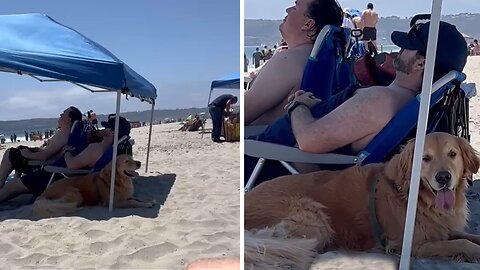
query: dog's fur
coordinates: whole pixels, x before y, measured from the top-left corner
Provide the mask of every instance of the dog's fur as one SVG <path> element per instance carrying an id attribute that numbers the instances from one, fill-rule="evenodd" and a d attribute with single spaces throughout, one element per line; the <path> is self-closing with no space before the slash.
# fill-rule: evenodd
<path id="1" fill-rule="evenodd" d="M 279 249 L 293 269 L 304 269 L 309 267 L 313 260 L 304 260 L 299 263 L 298 258 L 311 258 L 311 239 L 315 240 L 315 251 L 325 251 L 337 248 L 362 251 L 381 247 L 374 232 L 369 205 L 369 198 L 374 182 L 378 181 L 375 197 L 376 216 L 385 235 L 387 243 L 385 248 L 387 253 L 400 253 L 402 244 L 413 155 L 414 142 L 412 139 L 400 154 L 396 155 L 387 163 L 369 165 L 361 167 L 355 166 L 342 171 L 321 171 L 308 174 L 283 176 L 263 183 L 245 195 L 245 229 L 250 231 L 245 234 L 245 264 L 263 269 L 270 267 L 274 268 L 286 263 L 277 260 Z M 449 257 L 462 261 L 480 262 L 480 236 L 467 234 L 463 231 L 468 217 L 468 209 L 464 192 L 468 181 L 479 168 L 480 160 L 475 151 L 465 139 L 442 133 L 431 133 L 426 138 L 420 183 L 417 214 L 413 242 L 412 255 L 416 257 Z M 444 187 L 435 179 L 447 171 L 452 177 Z M 277 242 L 291 241 L 297 238 L 297 245 L 287 250 Z M 265 238 L 265 233 L 258 235 L 258 230 L 270 227 L 271 235 Z"/>
<path id="2" fill-rule="evenodd" d="M 106 167 L 99 172 L 81 176 L 72 177 L 55 182 L 46 189 L 42 195 L 38 197 L 33 206 L 33 210 L 38 217 L 48 217 L 64 215 L 73 212 L 79 208 L 85 206 L 108 206 L 109 202 L 111 177 L 112 161 Z M 153 206 L 153 202 L 141 202 L 132 198 L 134 190 L 132 180 L 132 178 L 139 175 L 134 171 L 139 169 L 141 165 L 140 161 L 135 161 L 130 155 L 121 155 L 117 157 L 114 196 L 114 207 L 121 208 L 144 208 Z"/>

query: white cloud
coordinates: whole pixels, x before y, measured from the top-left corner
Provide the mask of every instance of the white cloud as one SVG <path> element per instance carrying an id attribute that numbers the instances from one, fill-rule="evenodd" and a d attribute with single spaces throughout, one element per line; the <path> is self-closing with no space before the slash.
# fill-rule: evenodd
<path id="1" fill-rule="evenodd" d="M 13 120 L 35 118 L 47 118 L 56 117 L 67 107 L 72 105 L 78 107 L 83 113 L 91 109 L 95 111 L 99 114 L 106 114 L 115 112 L 116 100 L 116 93 L 93 93 L 75 86 L 70 86 L 69 88 L 37 89 L 33 90 L 29 89 L 8 89 L 2 92 L 4 97 L 0 102 L 0 120 Z M 148 110 L 151 106 L 144 102 L 137 101 L 137 99 L 133 98 L 125 102 L 125 96 L 122 94 L 121 111 L 129 111 Z"/>

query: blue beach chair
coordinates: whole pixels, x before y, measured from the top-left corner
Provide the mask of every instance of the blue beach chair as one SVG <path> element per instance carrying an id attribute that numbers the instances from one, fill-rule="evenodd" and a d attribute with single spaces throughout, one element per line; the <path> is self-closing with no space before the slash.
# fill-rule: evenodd
<path id="1" fill-rule="evenodd" d="M 322 29 L 318 35 L 304 70 L 300 89 L 313 93 L 318 98 L 322 100 L 326 100 L 333 94 L 343 89 L 355 81 L 350 72 L 345 72 L 343 67 L 350 41 L 350 29 L 338 27 L 331 25 L 327 25 Z"/>
<path id="2" fill-rule="evenodd" d="M 74 147 L 74 151 L 72 153 L 75 155 L 79 153 L 85 149 L 89 145 L 88 138 L 88 132 L 86 129 L 86 125 L 85 121 L 78 120 L 73 123 L 67 143 L 67 145 Z M 52 160 L 32 160 L 28 161 L 28 165 L 40 169 L 44 166 L 49 165 L 53 165 L 58 161 L 54 159 Z"/>
<path id="3" fill-rule="evenodd" d="M 45 166 L 42 169 L 47 172 L 52 174 L 52 175 L 48 184 L 47 187 L 54 181 L 63 178 L 67 178 L 71 176 L 82 175 L 88 174 L 102 170 L 113 158 L 113 153 L 114 147 L 112 146 L 106 150 L 92 168 L 80 169 L 75 170 L 67 168 L 65 162 L 63 158 L 58 160 L 54 164 Z M 126 154 L 130 154 L 131 145 L 130 144 L 130 136 L 124 136 L 121 138 L 119 138 L 118 143 L 117 155 Z"/>
<path id="4" fill-rule="evenodd" d="M 313 93 L 318 98 L 322 100 L 326 100 L 332 95 L 345 88 L 351 84 L 356 82 L 355 78 L 351 72 L 351 63 L 346 62 L 346 54 L 350 39 L 350 29 L 343 28 L 331 25 L 326 25 L 319 33 L 313 47 L 304 70 L 300 89 Z M 267 126 L 245 126 L 244 133 L 245 137 L 261 133 Z"/>
<path id="5" fill-rule="evenodd" d="M 414 136 L 414 131 L 417 122 L 420 103 L 420 94 L 414 99 L 405 105 L 396 115 L 375 137 L 364 149 L 354 156 L 329 153 L 325 154 L 312 154 L 301 151 L 297 148 L 252 140 L 245 140 L 244 148 L 245 154 L 259 159 L 252 173 L 245 186 L 245 192 L 249 191 L 253 186 L 266 160 L 277 160 L 292 174 L 299 173 L 289 162 L 309 163 L 331 165 L 341 165 L 350 166 L 355 164 L 360 165 L 384 161 L 396 152 L 399 146 Z M 461 82 L 466 78 L 465 74 L 457 71 L 451 71 L 433 84 L 427 133 L 438 131 L 442 131 L 469 139 L 468 114 L 468 101 L 460 87 Z"/>

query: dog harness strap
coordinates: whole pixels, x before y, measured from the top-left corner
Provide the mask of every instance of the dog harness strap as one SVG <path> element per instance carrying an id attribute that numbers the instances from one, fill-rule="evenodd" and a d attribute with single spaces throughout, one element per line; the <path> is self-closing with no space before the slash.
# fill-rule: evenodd
<path id="1" fill-rule="evenodd" d="M 369 209 L 370 217 L 372 224 L 373 230 L 378 242 L 382 245 L 383 248 L 386 248 L 386 242 L 385 235 L 377 218 L 376 212 L 376 208 L 375 204 L 376 200 L 376 194 L 377 188 L 380 178 L 377 178 L 372 184 L 369 199 Z"/>

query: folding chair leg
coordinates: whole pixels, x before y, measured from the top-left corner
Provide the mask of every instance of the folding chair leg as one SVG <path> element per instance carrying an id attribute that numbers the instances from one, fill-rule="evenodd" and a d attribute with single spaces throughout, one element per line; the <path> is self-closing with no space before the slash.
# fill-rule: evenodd
<path id="1" fill-rule="evenodd" d="M 249 192 L 255 183 L 259 173 L 264 165 L 266 160 L 264 158 L 260 158 L 255 166 L 255 167 L 250 177 L 249 178 L 244 190 L 245 193 Z"/>
<path id="2" fill-rule="evenodd" d="M 47 189 L 49 187 L 52 182 L 55 175 L 55 173 L 52 173 L 52 175 L 46 187 Z"/>
<path id="3" fill-rule="evenodd" d="M 299 174 L 298 170 L 297 170 L 290 164 L 284 161 L 279 161 L 290 173 L 296 175 L 294 174 Z"/>

